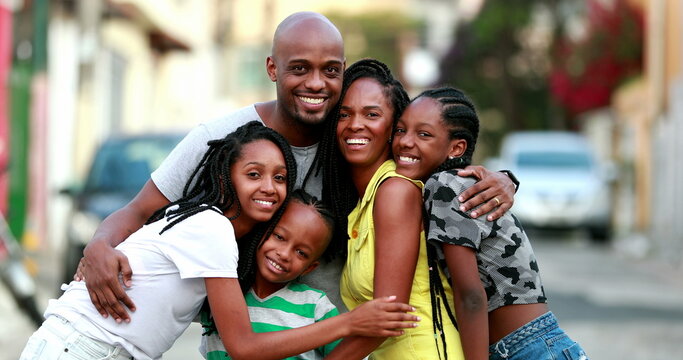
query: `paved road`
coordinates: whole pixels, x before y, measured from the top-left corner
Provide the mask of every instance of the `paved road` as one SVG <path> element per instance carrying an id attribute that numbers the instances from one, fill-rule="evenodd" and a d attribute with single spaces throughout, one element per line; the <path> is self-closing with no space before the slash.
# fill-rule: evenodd
<path id="1" fill-rule="evenodd" d="M 564 234 L 532 233 L 532 239 L 539 263 L 551 308 L 559 318 L 561 326 L 576 340 L 580 342 L 592 359 L 611 360 L 623 359 L 664 360 L 680 358 L 683 345 L 683 270 L 649 260 L 637 260 L 627 257 L 618 251 L 619 243 L 611 247 L 597 247 L 583 238 L 581 234 Z M 0 324 L 0 360 L 16 359 L 27 339 L 33 330 L 27 320 L 18 313 L 5 289 L 0 286 Z M 59 271 L 55 256 L 47 249 L 36 255 L 40 271 L 37 278 L 40 285 L 40 305 L 44 307 L 48 298 L 54 296 L 57 288 L 56 279 Z M 200 328 L 193 325 L 164 358 L 170 360 L 201 359 L 197 351 Z"/>

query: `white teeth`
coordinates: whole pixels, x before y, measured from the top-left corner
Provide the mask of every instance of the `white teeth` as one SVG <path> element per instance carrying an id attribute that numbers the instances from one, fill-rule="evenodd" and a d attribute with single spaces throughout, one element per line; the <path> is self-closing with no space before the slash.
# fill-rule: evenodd
<path id="1" fill-rule="evenodd" d="M 417 158 L 415 158 L 404 156 L 399 156 L 399 160 L 404 162 L 415 163 L 419 161 Z"/>
<path id="2" fill-rule="evenodd" d="M 266 260 L 275 268 L 280 271 L 284 271 L 284 269 L 278 264 L 269 259 Z"/>
<path id="3" fill-rule="evenodd" d="M 254 200 L 256 203 L 268 206 L 272 205 L 276 202 L 272 201 L 255 200 Z"/>
<path id="4" fill-rule="evenodd" d="M 323 102 L 325 100 L 322 98 L 315 98 L 303 97 L 299 97 L 299 99 L 306 103 L 313 104 L 319 104 Z"/>
<path id="5" fill-rule="evenodd" d="M 346 139 L 346 143 L 350 145 L 363 145 L 368 143 L 370 141 L 367 139 Z"/>

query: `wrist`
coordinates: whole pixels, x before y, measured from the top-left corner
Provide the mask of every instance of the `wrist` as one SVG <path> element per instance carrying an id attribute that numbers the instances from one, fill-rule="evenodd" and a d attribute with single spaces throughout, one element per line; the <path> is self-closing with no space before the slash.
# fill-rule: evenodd
<path id="1" fill-rule="evenodd" d="M 332 318 L 337 318 L 340 322 L 340 326 L 336 327 L 341 330 L 340 331 L 341 338 L 343 338 L 355 335 L 353 332 L 352 319 L 352 315 L 350 310 L 349 312 L 343 313 L 338 315 Z"/>
<path id="2" fill-rule="evenodd" d="M 514 185 L 515 189 L 515 193 L 518 191 L 520 184 L 519 180 L 516 177 L 511 170 L 499 170 L 499 172 L 500 172 L 508 176 L 508 177 L 512 182 Z"/>
<path id="3" fill-rule="evenodd" d="M 102 239 L 93 238 L 85 247 L 83 251 L 83 255 L 87 257 L 93 255 L 93 253 L 100 253 L 109 249 L 113 247 Z"/>

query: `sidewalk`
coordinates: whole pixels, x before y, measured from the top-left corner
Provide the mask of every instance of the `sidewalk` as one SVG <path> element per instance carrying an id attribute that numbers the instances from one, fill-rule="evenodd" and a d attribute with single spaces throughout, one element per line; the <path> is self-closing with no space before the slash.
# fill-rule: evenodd
<path id="1" fill-rule="evenodd" d="M 683 339 L 683 269 L 648 258 L 635 258 L 622 248 L 624 244 L 617 241 L 608 247 L 597 247 L 587 241 L 533 241 L 551 310 L 558 316 L 562 328 L 575 340 L 583 346 L 590 358 L 603 360 L 620 359 L 663 360 L 679 358 Z"/>

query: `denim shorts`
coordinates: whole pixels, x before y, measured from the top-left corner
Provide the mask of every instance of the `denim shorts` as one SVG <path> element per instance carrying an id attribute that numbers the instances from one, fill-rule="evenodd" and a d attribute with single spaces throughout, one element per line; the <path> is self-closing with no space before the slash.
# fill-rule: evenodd
<path id="1" fill-rule="evenodd" d="M 552 360 L 560 359 L 565 360 L 589 360 L 581 346 L 570 338 L 559 326 L 556 317 L 550 312 L 547 313 L 535 319 L 511 333 L 489 347 L 489 360 L 497 359 L 513 360 L 517 359 Z"/>
<path id="2" fill-rule="evenodd" d="M 50 315 L 43 323 L 39 329 L 30 337 L 20 357 L 20 360 L 89 360 L 97 359 L 106 360 L 128 360 L 133 358 L 126 350 L 121 347 L 108 344 L 88 337 L 76 331 L 70 322 L 56 315 Z"/>

